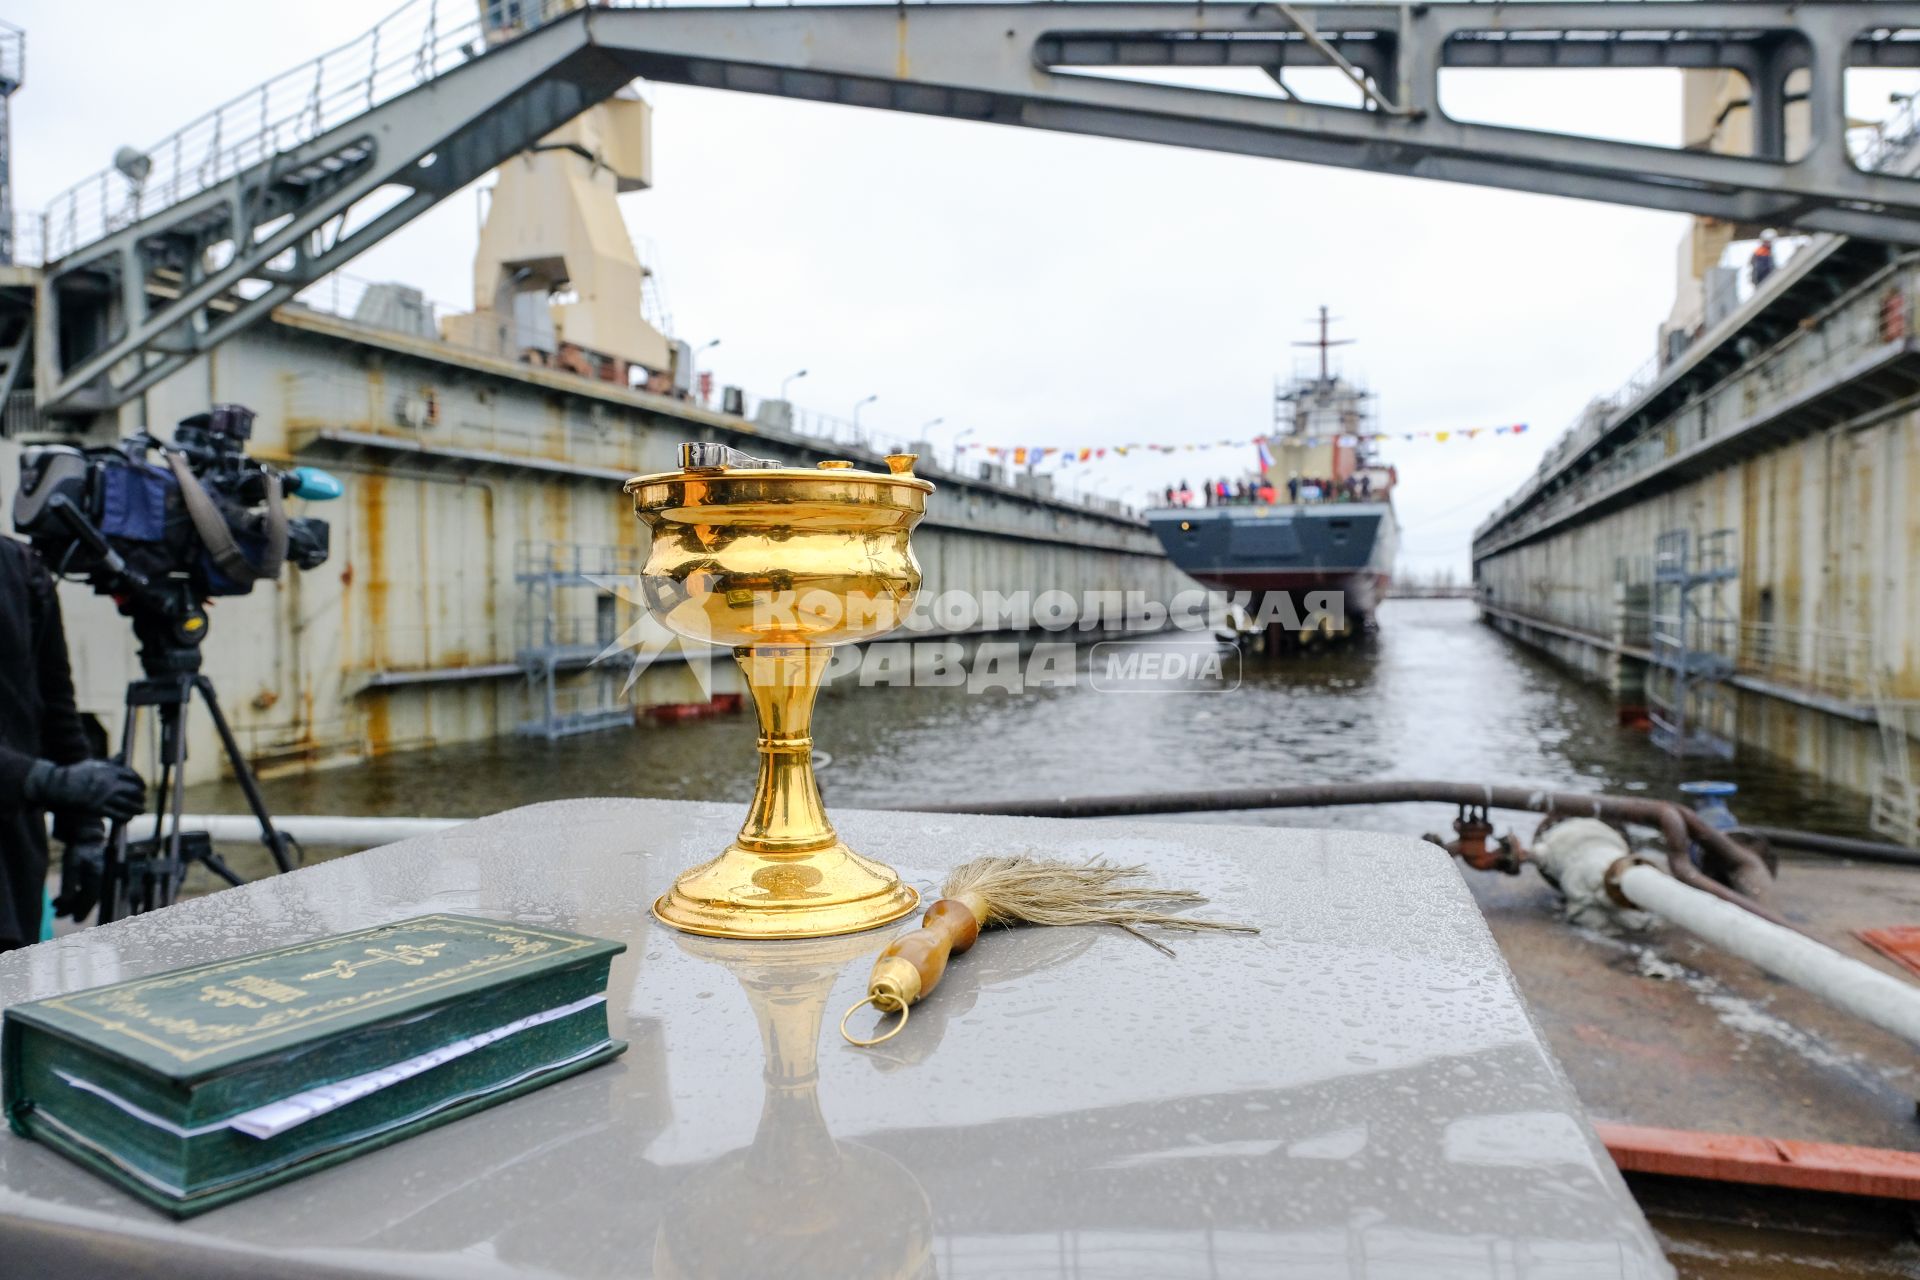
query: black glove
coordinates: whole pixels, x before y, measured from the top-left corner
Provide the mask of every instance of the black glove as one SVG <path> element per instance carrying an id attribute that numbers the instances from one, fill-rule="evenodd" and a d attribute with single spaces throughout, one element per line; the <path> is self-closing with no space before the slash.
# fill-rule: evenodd
<path id="1" fill-rule="evenodd" d="M 66 843 L 62 861 L 60 893 L 52 900 L 55 916 L 66 916 L 78 922 L 83 921 L 98 903 L 105 855 L 104 838 L 86 842 L 76 841 Z"/>
<path id="2" fill-rule="evenodd" d="M 31 765 L 23 789 L 23 798 L 31 806 L 53 810 L 67 810 L 99 814 L 118 821 L 128 820 L 145 809 L 145 784 L 138 774 L 123 764 L 106 760 L 88 760 L 62 766 L 43 759 Z"/>

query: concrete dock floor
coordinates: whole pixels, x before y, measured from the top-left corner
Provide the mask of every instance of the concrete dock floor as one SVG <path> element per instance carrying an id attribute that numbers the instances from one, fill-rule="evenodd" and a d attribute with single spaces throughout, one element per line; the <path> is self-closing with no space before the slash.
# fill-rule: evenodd
<path id="1" fill-rule="evenodd" d="M 1461 869 L 1545 1037 L 1594 1120 L 1920 1151 L 1920 1061 L 1904 1043 L 1735 958 L 1713 951 L 1675 928 L 1607 934 L 1566 924 L 1555 891 L 1531 868 L 1516 877 Z M 1920 1251 L 1911 1232 L 1887 1228 L 1814 1234 L 1739 1223 L 1714 1223 L 1648 1206 L 1650 1218 L 1679 1274 L 1688 1280 L 1728 1277 L 1920 1277 Z M 1854 936 L 1857 929 L 1920 923 L 1920 870 L 1787 854 L 1776 885 L 1776 903 L 1789 918 L 1835 948 L 1903 978 L 1911 976 Z M 271 871 L 258 847 L 226 850 L 238 869 L 251 878 Z M 188 891 L 215 888 L 196 871 Z M 1754 1217 L 1764 1221 L 1769 1211 L 1757 1196 Z M 313 850 L 311 861 L 337 854 Z"/>
<path id="2" fill-rule="evenodd" d="M 1920 1151 L 1920 1078 L 1913 1050 L 1898 1039 L 1830 1008 L 1815 997 L 1669 927 L 1611 935 L 1570 926 L 1561 917 L 1557 895 L 1532 869 L 1516 877 L 1463 870 L 1540 1028 L 1594 1120 Z M 1767 1227 L 1778 1207 L 1756 1193 L 1749 1222 L 1711 1222 L 1644 1203 L 1671 1261 L 1687 1280 L 1723 1277 L 1920 1277 L 1920 1251 L 1909 1224 L 1885 1220 L 1814 1232 Z M 1855 930 L 1920 922 L 1920 870 L 1875 864 L 1787 858 L 1776 884 L 1776 903 L 1789 919 L 1845 953 L 1905 978 L 1912 976 L 1856 938 Z M 1726 1199 L 1735 1207 L 1746 1197 L 1736 1191 Z"/>
<path id="3" fill-rule="evenodd" d="M 1661 1127 L 1729 1132 L 1920 1151 L 1920 1125 L 1914 1108 L 1920 1085 L 1913 1049 L 1736 958 L 1715 951 L 1675 928 L 1609 935 L 1563 922 L 1555 891 L 1531 869 L 1517 877 L 1464 871 L 1536 1018 L 1595 1119 Z M 1900 867 L 1828 861 L 1785 860 L 1776 887 L 1776 903 L 1789 919 L 1843 952 L 1907 979 L 1912 976 L 1853 936 L 1856 929 L 1920 922 L 1920 872 Z"/>

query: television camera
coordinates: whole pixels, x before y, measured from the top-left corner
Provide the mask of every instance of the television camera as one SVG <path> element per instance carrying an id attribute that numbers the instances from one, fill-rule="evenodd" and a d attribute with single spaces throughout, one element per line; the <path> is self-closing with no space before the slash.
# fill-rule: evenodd
<path id="1" fill-rule="evenodd" d="M 154 708 L 159 723 L 158 803 L 151 837 L 130 841 L 126 823 L 114 823 L 104 850 L 92 857 L 70 858 L 64 868 L 63 908 L 82 919 L 98 901 L 101 921 L 172 902 L 191 862 L 198 861 L 231 884 L 242 882 L 213 849 L 207 833 L 181 831 L 186 747 L 182 713 L 197 690 L 279 870 L 291 869 L 288 838 L 276 830 L 200 662 L 210 598 L 249 594 L 256 582 L 277 580 L 288 561 L 304 571 L 323 564 L 329 553 L 329 526 L 321 519 L 288 515 L 285 498 L 325 499 L 340 496 L 340 484 L 324 472 L 306 466 L 282 472 L 246 455 L 255 414 L 240 404 L 219 404 L 179 422 L 170 445 L 143 431 L 105 448 L 46 443 L 23 450 L 13 522 L 58 576 L 82 579 L 131 619 L 145 678 L 129 683 L 119 758 L 124 763 L 135 740 L 142 708 Z"/>

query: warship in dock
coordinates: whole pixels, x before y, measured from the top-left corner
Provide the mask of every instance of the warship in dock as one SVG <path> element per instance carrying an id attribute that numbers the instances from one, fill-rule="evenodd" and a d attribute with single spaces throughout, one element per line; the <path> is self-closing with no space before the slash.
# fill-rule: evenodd
<path id="1" fill-rule="evenodd" d="M 1250 594 L 1256 617 L 1264 598 L 1281 592 L 1290 597 L 1297 617 L 1309 592 L 1339 592 L 1344 608 L 1333 630 L 1341 636 L 1369 626 L 1390 582 L 1399 534 L 1391 493 L 1398 473 L 1375 456 L 1369 390 L 1330 366 L 1329 349 L 1353 341 L 1329 337 L 1331 319 L 1325 306 L 1319 308 L 1317 339 L 1299 345 L 1317 348 L 1318 362 L 1275 389 L 1274 430 L 1262 441 L 1260 473 L 1244 500 L 1200 506 L 1174 505 L 1148 511 L 1148 522 L 1174 564 L 1201 584 L 1221 591 Z"/>

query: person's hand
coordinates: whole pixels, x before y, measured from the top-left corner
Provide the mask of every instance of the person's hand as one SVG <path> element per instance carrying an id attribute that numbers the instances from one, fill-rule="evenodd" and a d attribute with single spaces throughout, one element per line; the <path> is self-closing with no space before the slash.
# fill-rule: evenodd
<path id="1" fill-rule="evenodd" d="M 123 764 L 106 760 L 88 760 L 64 766 L 40 759 L 29 769 L 22 794 L 29 805 L 52 810 L 71 810 L 97 814 L 124 822 L 145 809 L 145 784 L 138 774 Z"/>
<path id="2" fill-rule="evenodd" d="M 98 903 L 104 865 L 105 847 L 103 839 L 96 838 L 85 841 L 75 841 L 67 843 L 62 863 L 61 887 L 52 904 L 55 915 L 68 917 L 77 922 L 83 921 Z"/>

